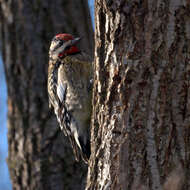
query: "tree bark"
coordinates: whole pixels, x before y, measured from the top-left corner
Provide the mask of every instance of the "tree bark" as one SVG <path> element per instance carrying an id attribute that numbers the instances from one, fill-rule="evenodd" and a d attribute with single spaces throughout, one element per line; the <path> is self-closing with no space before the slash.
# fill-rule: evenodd
<path id="1" fill-rule="evenodd" d="M 2 52 L 5 69 L 8 88 L 8 136 L 9 150 L 8 163 L 13 189 L 32 189 L 39 190 L 44 189 L 48 190 L 77 189 L 84 189 L 87 169 L 85 165 L 81 163 L 76 163 L 70 146 L 67 140 L 61 132 L 53 112 L 49 110 L 48 106 L 47 87 L 48 52 L 50 43 L 54 35 L 58 33 L 70 33 L 76 36 L 82 36 L 81 47 L 92 55 L 93 47 L 93 33 L 90 15 L 89 13 L 87 0 L 80 0 L 76 2 L 75 0 L 59 0 L 53 1 L 49 0 L 41 1 L 43 0 L 28 1 L 0 0 L 0 31 L 2 43 Z"/>
<path id="2" fill-rule="evenodd" d="M 190 189 L 190 137 L 190 63 L 190 1 L 171 0 L 167 1 L 155 0 L 142 1 L 106 0 L 95 0 L 95 66 L 93 102 L 94 107 L 93 110 L 91 136 L 92 151 L 88 173 L 87 190 L 97 190 L 104 189 L 143 190 L 141 189 L 159 190 L 163 189 L 170 190 Z"/>

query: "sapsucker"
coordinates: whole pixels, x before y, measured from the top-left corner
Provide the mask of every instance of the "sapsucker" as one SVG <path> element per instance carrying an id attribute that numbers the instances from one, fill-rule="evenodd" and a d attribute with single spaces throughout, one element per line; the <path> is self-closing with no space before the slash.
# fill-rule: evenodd
<path id="1" fill-rule="evenodd" d="M 59 124 L 64 133 L 69 139 L 72 146 L 76 161 L 80 160 L 80 155 L 87 164 L 90 154 L 90 137 L 89 133 L 90 127 L 91 112 L 92 86 L 92 63 L 89 56 L 77 48 L 77 44 L 81 38 L 75 38 L 69 34 L 57 34 L 53 39 L 50 46 L 49 55 L 48 80 L 48 87 L 49 103 L 50 107 L 53 107 Z"/>

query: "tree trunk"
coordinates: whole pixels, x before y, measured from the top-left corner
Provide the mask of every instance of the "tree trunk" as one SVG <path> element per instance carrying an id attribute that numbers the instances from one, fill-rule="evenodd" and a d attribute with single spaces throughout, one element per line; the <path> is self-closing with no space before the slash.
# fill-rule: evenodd
<path id="1" fill-rule="evenodd" d="M 95 16 L 96 20 L 95 37 L 95 74 L 94 79 L 93 110 L 92 127 L 91 131 L 92 151 L 88 174 L 88 180 L 86 189 L 97 190 L 104 189 L 143 190 L 147 189 L 154 190 L 178 190 L 182 189 L 186 190 L 190 189 L 190 83 L 190 1 L 171 0 L 167 1 L 153 0 L 146 1 L 102 0 L 96 0 L 95 5 Z"/>
<path id="2" fill-rule="evenodd" d="M 45 189 L 51 190 L 74 189 L 84 189 L 87 168 L 84 164 L 75 162 L 71 147 L 59 128 L 54 113 L 48 109 L 47 84 L 48 51 L 50 43 L 54 35 L 58 33 L 70 33 L 76 36 L 82 36 L 81 45 L 88 53 L 92 53 L 93 45 L 93 34 L 92 27 L 87 0 L 80 0 L 76 2 L 75 0 L 59 0 L 53 1 L 49 0 L 41 1 L 43 0 L 28 1 L 0 0 L 0 29 L 2 44 L 2 53 L 5 67 L 8 90 L 8 136 L 9 150 L 8 163 L 13 189 L 33 189 L 38 190 Z"/>

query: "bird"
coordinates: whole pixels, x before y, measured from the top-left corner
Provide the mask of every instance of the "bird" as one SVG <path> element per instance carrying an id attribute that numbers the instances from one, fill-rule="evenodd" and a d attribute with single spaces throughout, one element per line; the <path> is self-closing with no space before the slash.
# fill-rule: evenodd
<path id="1" fill-rule="evenodd" d="M 57 120 L 61 129 L 68 138 L 71 144 L 76 161 L 80 161 L 80 157 L 87 164 L 90 156 L 90 126 L 92 107 L 92 99 L 93 73 L 92 60 L 90 56 L 86 53 L 78 48 L 78 44 L 82 38 L 78 37 L 74 37 L 73 35 L 65 33 L 61 33 L 56 35 L 52 40 L 50 45 L 49 52 L 48 77 L 48 83 L 47 87 L 49 100 L 49 107 L 54 109 L 54 112 L 57 118 Z"/>

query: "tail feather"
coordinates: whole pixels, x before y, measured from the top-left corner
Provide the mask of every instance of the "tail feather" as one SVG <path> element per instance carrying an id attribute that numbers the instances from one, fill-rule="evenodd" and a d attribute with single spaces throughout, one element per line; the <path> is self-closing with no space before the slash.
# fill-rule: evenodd
<path id="1" fill-rule="evenodd" d="M 80 137 L 79 136 L 79 141 L 81 146 L 81 150 L 80 153 L 81 151 L 81 156 L 84 162 L 87 163 L 88 163 L 88 161 L 90 157 L 91 152 L 90 149 L 90 142 L 88 139 L 85 145 Z"/>
<path id="2" fill-rule="evenodd" d="M 70 134 L 69 138 L 73 151 L 75 158 L 76 161 L 79 161 L 80 159 L 80 155 L 78 147 L 76 141 L 75 141 L 73 136 L 71 135 Z"/>

